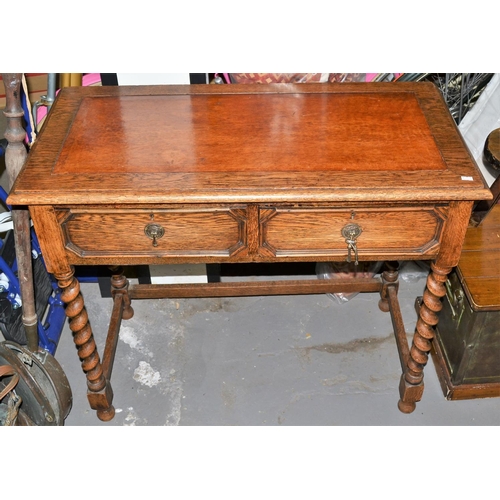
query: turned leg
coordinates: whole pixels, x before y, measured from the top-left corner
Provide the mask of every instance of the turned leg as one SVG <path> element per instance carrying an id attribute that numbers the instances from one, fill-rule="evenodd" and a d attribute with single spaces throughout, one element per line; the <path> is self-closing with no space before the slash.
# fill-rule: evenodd
<path id="1" fill-rule="evenodd" d="M 61 292 L 61 299 L 66 305 L 65 311 L 68 318 L 74 341 L 82 364 L 82 368 L 86 375 L 88 391 L 87 395 L 91 408 L 97 410 L 97 415 L 100 420 L 109 421 L 114 417 L 115 411 L 112 402 L 113 395 L 111 387 L 105 377 L 85 307 L 78 280 L 74 276 L 74 271 L 72 267 L 70 272 L 64 275 L 56 275 Z"/>
<path id="2" fill-rule="evenodd" d="M 390 285 L 398 288 L 399 265 L 398 262 L 387 262 L 384 264 L 386 268 L 382 273 L 382 280 L 383 284 L 380 293 L 381 297 L 378 304 L 380 310 L 384 312 L 389 312 L 390 308 L 389 307 L 388 293 L 387 286 Z"/>
<path id="3" fill-rule="evenodd" d="M 129 319 L 133 317 L 134 312 L 131 306 L 131 300 L 128 291 L 128 281 L 123 274 L 123 268 L 116 266 L 111 268 L 112 273 L 111 282 L 111 289 L 113 300 L 113 307 L 107 335 L 102 364 L 104 375 L 109 384 L 111 377 L 119 337 L 119 333 L 122 319 Z"/>
<path id="4" fill-rule="evenodd" d="M 22 303 L 22 319 L 27 339 L 28 349 L 33 352 L 38 351 L 39 343 L 37 326 L 38 322 L 36 308 L 32 262 L 29 213 L 26 207 L 14 207 L 12 211 L 12 219 L 14 223 L 15 250 L 18 267 L 18 274 Z M 8 142 L 5 154 L 5 165 L 8 176 L 8 188 L 11 189 L 17 177 L 27 158 L 27 151 L 24 141 L 26 134 L 22 123 L 24 112 L 21 103 L 21 86 L 22 74 L 2 74 L 6 95 L 6 106 L 3 112 L 6 118 L 7 127 L 4 135 Z"/>
<path id="5" fill-rule="evenodd" d="M 134 310 L 131 306 L 131 300 L 128 291 L 128 281 L 126 277 L 123 273 L 123 266 L 114 266 L 110 268 L 112 272 L 111 281 L 111 292 L 113 297 L 115 298 L 117 294 L 121 294 L 123 307 L 122 314 L 122 319 L 128 320 L 132 318 L 134 314 Z"/>
<path id="6" fill-rule="evenodd" d="M 423 371 L 428 359 L 428 354 L 431 348 L 431 342 L 434 337 L 434 328 L 438 322 L 438 313 L 442 307 L 441 299 L 446 294 L 445 283 L 448 275 L 452 268 L 438 267 L 434 262 L 431 266 L 431 272 L 428 277 L 418 318 L 406 369 L 401 379 L 400 388 L 400 400 L 397 405 L 403 413 L 411 413 L 416 408 L 416 402 L 420 401 L 424 390 L 423 377 Z"/>

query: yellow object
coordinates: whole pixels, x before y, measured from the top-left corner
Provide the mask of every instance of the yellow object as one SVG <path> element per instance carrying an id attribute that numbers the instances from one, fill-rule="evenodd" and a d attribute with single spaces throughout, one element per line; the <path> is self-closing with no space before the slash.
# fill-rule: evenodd
<path id="1" fill-rule="evenodd" d="M 81 86 L 82 84 L 82 79 L 83 75 L 82 73 L 76 74 L 78 73 L 63 73 L 59 74 L 59 81 L 60 85 L 59 86 L 60 88 L 69 87 Z"/>

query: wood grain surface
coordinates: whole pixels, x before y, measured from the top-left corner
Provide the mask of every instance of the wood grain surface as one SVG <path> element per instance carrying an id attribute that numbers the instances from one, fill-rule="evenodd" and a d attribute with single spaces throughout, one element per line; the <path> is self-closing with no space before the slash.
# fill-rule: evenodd
<path id="1" fill-rule="evenodd" d="M 11 204 L 125 203 L 334 202 L 370 200 L 375 201 L 487 199 L 491 196 L 438 91 L 432 83 L 343 84 L 212 85 L 113 87 L 67 87 L 60 92 L 9 198 Z"/>
<path id="2" fill-rule="evenodd" d="M 463 284 L 468 298 L 474 310 L 491 311 L 500 311 L 500 204 L 493 207 L 480 226 L 470 227 L 467 231 L 457 271 Z"/>

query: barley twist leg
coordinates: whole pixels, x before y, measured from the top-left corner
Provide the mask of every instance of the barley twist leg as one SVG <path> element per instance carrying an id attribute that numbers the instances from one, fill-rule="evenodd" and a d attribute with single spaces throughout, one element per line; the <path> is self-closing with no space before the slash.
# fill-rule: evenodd
<path id="1" fill-rule="evenodd" d="M 416 408 L 416 402 L 420 401 L 423 391 L 423 370 L 428 360 L 428 356 L 434 336 L 434 327 L 439 323 L 438 313 L 442 308 L 441 298 L 446 294 L 445 283 L 451 268 L 438 267 L 431 263 L 431 272 L 427 279 L 426 288 L 423 295 L 423 301 L 420 309 L 406 370 L 401 379 L 399 409 L 405 413 L 411 413 Z"/>
<path id="2" fill-rule="evenodd" d="M 97 417 L 105 422 L 114 418 L 115 410 L 111 404 L 112 398 L 111 388 L 104 375 L 102 366 L 86 311 L 83 297 L 80 291 L 80 284 L 73 274 L 73 269 L 65 276 L 57 275 L 58 284 L 61 289 L 61 299 L 66 305 L 65 311 L 69 321 L 69 326 L 73 334 L 73 340 L 78 349 L 78 355 L 81 361 L 82 368 L 86 375 L 89 401 L 92 408 L 97 410 Z"/>

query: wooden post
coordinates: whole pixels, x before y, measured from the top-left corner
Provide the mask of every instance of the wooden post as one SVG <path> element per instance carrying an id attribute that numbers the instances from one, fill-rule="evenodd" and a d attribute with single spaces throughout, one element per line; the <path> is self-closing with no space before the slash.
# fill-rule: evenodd
<path id="1" fill-rule="evenodd" d="M 28 349 L 33 352 L 38 350 L 38 336 L 31 249 L 30 220 L 28 208 L 23 206 L 12 208 L 12 216 L 14 227 L 15 248 L 18 267 L 18 276 L 20 287 L 23 313 L 22 317 L 27 339 Z M 21 82 L 22 74 L 2 74 L 6 95 L 6 106 L 4 113 L 7 119 L 7 125 L 5 136 L 8 142 L 5 154 L 5 160 L 9 183 L 9 190 L 11 189 L 27 157 L 27 150 L 24 143 L 25 133 L 22 121 L 24 114 L 21 104 Z"/>

